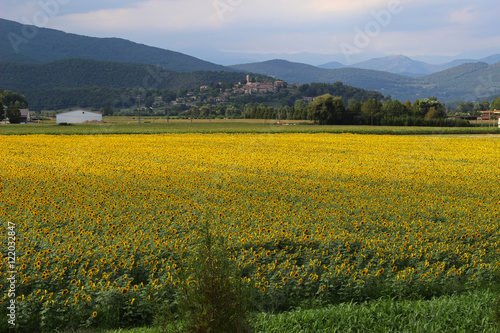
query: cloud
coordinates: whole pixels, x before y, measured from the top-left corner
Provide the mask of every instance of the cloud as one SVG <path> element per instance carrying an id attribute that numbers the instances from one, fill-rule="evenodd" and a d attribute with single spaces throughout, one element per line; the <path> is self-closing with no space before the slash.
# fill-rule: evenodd
<path id="1" fill-rule="evenodd" d="M 59 17 L 54 19 L 54 25 L 61 26 L 70 26 L 89 29 L 93 31 L 99 31 L 118 32 L 131 31 L 135 32 L 139 31 L 155 33 L 161 32 L 184 31 L 192 31 L 209 27 L 216 27 L 219 23 L 214 18 L 214 10 L 210 1 L 191 0 L 184 0 L 180 1 L 172 0 L 150 0 L 135 3 L 121 8 L 102 9 L 85 13 L 72 14 Z"/>
<path id="2" fill-rule="evenodd" d="M 492 45 L 499 45 L 500 22 L 496 17 L 500 7 L 498 0 L 483 0 L 479 3 L 466 0 L 313 0 L 89 0 L 84 1 L 68 0 L 1 0 L 2 17 L 21 22 L 23 17 L 31 18 L 40 10 L 40 3 L 58 1 L 62 4 L 56 15 L 52 15 L 44 26 L 70 32 L 93 36 L 120 37 L 155 46 L 172 49 L 203 45 L 209 45 L 217 49 L 231 50 L 236 52 L 283 53 L 299 52 L 338 53 L 340 42 L 352 43 L 357 30 L 364 31 L 378 21 L 373 13 L 387 12 L 389 8 L 396 6 L 400 10 L 391 16 L 388 24 L 383 24 L 362 52 L 410 53 L 414 54 L 420 50 L 436 54 L 458 53 L 471 47 L 486 49 Z"/>
<path id="3" fill-rule="evenodd" d="M 461 24 L 475 22 L 478 20 L 478 16 L 474 7 L 470 6 L 471 7 L 464 8 L 454 11 L 450 14 L 449 21 L 450 23 L 455 24 Z"/>

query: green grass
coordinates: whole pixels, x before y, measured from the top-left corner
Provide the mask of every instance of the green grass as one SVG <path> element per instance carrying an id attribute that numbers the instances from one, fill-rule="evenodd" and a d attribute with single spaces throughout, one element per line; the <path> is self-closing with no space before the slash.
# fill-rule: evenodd
<path id="1" fill-rule="evenodd" d="M 190 120 L 172 120 L 167 124 L 165 119 L 151 118 L 143 118 L 140 125 L 137 119 L 126 117 L 109 117 L 104 119 L 106 123 L 98 124 L 74 124 L 70 126 L 62 126 L 55 124 L 54 120 L 40 124 L 0 124 L 0 134 L 9 135 L 45 134 L 66 135 L 127 134 L 151 134 L 174 133 L 296 133 L 342 133 L 365 134 L 414 135 L 473 135 L 500 134 L 500 127 L 470 127 L 466 128 L 456 127 L 449 128 L 425 127 L 400 127 L 378 126 L 317 126 L 298 121 L 286 121 L 292 126 L 275 125 L 276 121 L 272 120 L 214 120 L 210 122 L 206 120 L 194 120 L 191 124 Z"/>
<path id="2" fill-rule="evenodd" d="M 429 300 L 408 300 L 380 299 L 358 304 L 350 303 L 329 306 L 317 309 L 298 310 L 277 314 L 258 313 L 254 319 L 254 332 L 285 332 L 289 333 L 296 332 L 306 333 L 321 332 L 382 332 L 410 332 L 414 333 L 441 332 L 498 332 L 492 321 L 493 306 L 497 295 L 489 290 L 483 290 L 459 295 L 445 296 Z M 153 333 L 160 332 L 158 328 L 150 327 L 101 331 L 103 333 Z M 83 330 L 79 333 L 91 333 Z"/>
<path id="3" fill-rule="evenodd" d="M 259 315 L 255 332 L 343 332 L 445 332 L 497 332 L 491 320 L 491 311 L 495 297 L 493 293 L 487 292 L 469 293 L 463 295 L 442 297 L 427 301 L 394 301 L 387 298 L 360 304 L 342 304 L 315 310 L 296 311 L 275 315 L 264 314 Z"/>

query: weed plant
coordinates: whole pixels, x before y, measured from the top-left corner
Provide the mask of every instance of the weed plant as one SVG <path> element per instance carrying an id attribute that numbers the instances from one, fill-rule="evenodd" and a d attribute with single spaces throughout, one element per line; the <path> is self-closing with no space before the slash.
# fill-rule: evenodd
<path id="1" fill-rule="evenodd" d="M 201 333 L 208 332 L 220 333 L 224 332 L 239 333 L 251 332 L 252 328 L 250 323 L 251 297 L 249 285 L 242 281 L 237 265 L 228 259 L 223 238 L 214 236 L 211 231 L 209 222 L 205 221 L 202 227 L 202 238 L 200 243 L 196 245 L 191 257 L 186 259 L 190 264 L 190 270 L 184 271 L 185 281 L 179 291 L 173 304 L 163 306 L 164 313 L 157 314 L 156 323 L 160 325 L 164 331 L 191 332 Z"/>

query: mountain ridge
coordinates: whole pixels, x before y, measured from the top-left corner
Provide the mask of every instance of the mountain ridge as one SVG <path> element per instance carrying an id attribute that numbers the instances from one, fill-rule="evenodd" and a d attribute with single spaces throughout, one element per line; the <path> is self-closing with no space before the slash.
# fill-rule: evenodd
<path id="1" fill-rule="evenodd" d="M 490 65 L 484 62 L 476 63 L 468 63 L 436 73 L 421 77 L 413 77 L 382 71 L 349 67 L 334 69 L 324 69 L 310 65 L 289 62 L 285 60 L 273 60 L 265 62 L 230 66 L 236 69 L 272 76 L 279 78 L 291 83 L 298 83 L 302 84 L 316 82 L 333 83 L 339 81 L 345 84 L 371 90 L 379 91 L 385 95 L 389 95 L 400 100 L 425 98 L 431 96 L 437 96 L 441 101 L 464 100 L 476 100 L 500 92 L 500 63 Z"/>
<path id="2" fill-rule="evenodd" d="M 317 66 L 318 68 L 334 69 L 346 67 L 377 70 L 414 77 L 420 77 L 435 73 L 467 63 L 474 63 L 485 62 L 491 65 L 500 61 L 500 54 L 496 54 L 485 58 L 479 59 L 456 59 L 450 62 L 439 64 L 431 64 L 421 61 L 415 60 L 409 57 L 402 55 L 396 55 L 369 59 L 365 61 L 346 66 L 338 62 L 332 62 Z"/>
<path id="3" fill-rule="evenodd" d="M 165 69 L 179 72 L 202 71 L 234 71 L 224 66 L 212 63 L 178 52 L 145 45 L 119 38 L 101 38 L 84 36 L 65 32 L 59 30 L 29 26 L 37 32 L 34 38 L 28 39 L 24 38 L 22 32 L 24 26 L 20 23 L 3 19 L 0 19 L 0 60 L 33 63 L 41 63 L 70 58 L 77 58 L 128 63 L 134 63 L 159 66 Z"/>

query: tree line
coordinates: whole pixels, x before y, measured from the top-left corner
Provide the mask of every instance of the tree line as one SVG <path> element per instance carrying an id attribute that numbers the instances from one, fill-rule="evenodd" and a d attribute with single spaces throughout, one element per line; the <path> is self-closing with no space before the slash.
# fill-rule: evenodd
<path id="1" fill-rule="evenodd" d="M 486 111 L 490 110 L 492 111 L 496 110 L 500 110 L 500 97 L 492 100 L 492 102 L 484 101 L 475 103 L 471 102 L 459 102 L 455 110 L 461 114 L 480 115 L 480 111 Z"/>
<path id="2" fill-rule="evenodd" d="M 465 126 L 469 125 L 468 121 L 457 119 L 447 119 L 447 113 L 444 105 L 434 97 L 418 100 L 412 103 L 408 100 L 404 103 L 388 98 L 384 100 L 370 99 L 365 102 L 349 100 L 347 105 L 342 97 L 326 94 L 316 98 L 308 104 L 303 100 L 297 100 L 294 106 L 289 108 L 274 108 L 263 105 L 253 105 L 246 108 L 244 118 L 251 118 L 303 120 L 311 120 L 320 125 L 374 125 L 397 126 Z"/>

